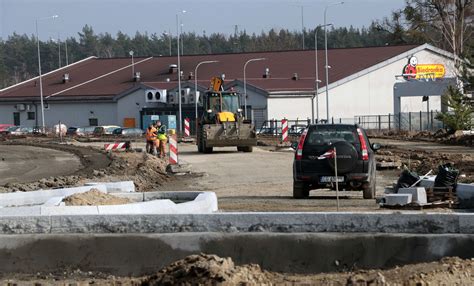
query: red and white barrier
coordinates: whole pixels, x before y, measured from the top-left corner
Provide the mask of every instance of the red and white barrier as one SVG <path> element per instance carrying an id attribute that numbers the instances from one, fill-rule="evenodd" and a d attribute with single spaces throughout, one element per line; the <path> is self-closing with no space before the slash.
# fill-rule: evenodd
<path id="1" fill-rule="evenodd" d="M 121 150 L 125 150 L 131 147 L 129 142 L 117 142 L 115 143 L 110 143 L 104 144 L 104 148 L 106 151 Z"/>
<path id="2" fill-rule="evenodd" d="M 189 137 L 190 135 L 190 120 L 189 118 L 185 118 L 184 121 L 184 135 L 185 137 Z"/>
<path id="3" fill-rule="evenodd" d="M 178 162 L 178 146 L 177 144 L 176 135 L 173 135 L 169 137 L 169 164 L 172 165 L 177 164 Z"/>
<path id="4" fill-rule="evenodd" d="M 284 118 L 281 122 L 282 126 L 282 142 L 286 142 L 288 139 L 288 121 L 285 119 Z"/>

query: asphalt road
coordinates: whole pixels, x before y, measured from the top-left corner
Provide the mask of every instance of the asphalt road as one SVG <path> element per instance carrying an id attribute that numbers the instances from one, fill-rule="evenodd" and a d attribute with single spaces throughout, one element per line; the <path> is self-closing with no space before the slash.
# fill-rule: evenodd
<path id="1" fill-rule="evenodd" d="M 82 166 L 78 157 L 70 153 L 46 148 L 28 146 L 12 145 L 0 145 L 0 186 L 7 183 L 24 182 L 29 182 L 52 176 L 61 175 L 66 175 L 71 174 L 83 167 Z"/>
<path id="2" fill-rule="evenodd" d="M 260 148 L 254 148 L 254 152 L 250 153 L 237 152 L 235 147 L 230 148 L 216 148 L 212 154 L 199 154 L 195 145 L 187 144 L 180 144 L 180 160 L 190 164 L 193 171 L 203 173 L 201 177 L 191 179 L 178 188 L 182 189 L 214 192 L 218 195 L 220 209 L 226 211 L 332 211 L 337 209 L 336 191 L 326 190 L 315 190 L 310 192 L 310 199 L 296 200 L 292 198 L 292 165 L 294 153 L 290 151 L 277 152 L 265 150 Z M 340 191 L 340 210 L 358 210 L 362 211 L 377 210 L 378 206 L 374 200 L 364 200 L 360 191 Z M 378 173 L 378 192 L 380 196 L 386 183 L 397 177 L 398 172 L 390 171 Z"/>

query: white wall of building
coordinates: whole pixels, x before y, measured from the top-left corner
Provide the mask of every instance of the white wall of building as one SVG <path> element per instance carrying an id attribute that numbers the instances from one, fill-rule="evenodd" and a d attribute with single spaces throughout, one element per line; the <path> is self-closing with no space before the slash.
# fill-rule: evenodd
<path id="1" fill-rule="evenodd" d="M 268 119 L 281 119 L 286 118 L 290 120 L 294 120 L 298 119 L 305 120 L 311 117 L 311 97 L 304 98 L 300 97 L 288 98 L 278 98 L 272 97 L 268 99 Z"/>

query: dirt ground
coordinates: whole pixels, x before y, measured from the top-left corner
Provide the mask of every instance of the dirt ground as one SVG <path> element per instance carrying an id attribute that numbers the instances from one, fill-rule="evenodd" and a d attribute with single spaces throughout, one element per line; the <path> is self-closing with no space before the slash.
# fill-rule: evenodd
<path id="1" fill-rule="evenodd" d="M 77 193 L 70 196 L 64 198 L 63 201 L 66 206 L 87 206 L 108 205 L 117 205 L 130 203 L 130 200 L 126 198 L 122 198 L 118 197 L 105 193 L 101 192 L 93 187 L 91 190 L 83 193 Z"/>
<path id="2" fill-rule="evenodd" d="M 235 265 L 231 258 L 222 258 L 215 255 L 201 254 L 192 255 L 171 264 L 151 275 L 142 277 L 119 277 L 108 275 L 103 273 L 85 272 L 78 270 L 66 271 L 62 273 L 38 273 L 34 275 L 0 274 L 0 283 L 4 285 L 150 285 L 381 285 L 472 285 L 474 281 L 474 260 L 464 260 L 456 257 L 444 258 L 439 261 L 407 265 L 390 269 L 358 270 L 336 273 L 325 273 L 309 275 L 303 274 L 269 272 L 264 270 L 258 265 L 254 264 L 242 265 Z"/>

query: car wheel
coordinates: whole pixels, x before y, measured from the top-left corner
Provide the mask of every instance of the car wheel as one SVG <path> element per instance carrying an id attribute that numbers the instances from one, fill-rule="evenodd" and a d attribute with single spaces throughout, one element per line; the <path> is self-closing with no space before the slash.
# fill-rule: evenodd
<path id="1" fill-rule="evenodd" d="M 376 190 L 376 179 L 375 174 L 371 179 L 371 180 L 368 186 L 366 186 L 363 190 L 363 198 L 366 199 L 373 199 L 375 198 Z"/>
<path id="2" fill-rule="evenodd" d="M 298 182 L 294 181 L 293 184 L 293 197 L 296 199 L 300 199 L 307 198 L 309 195 L 309 190 L 308 185 L 302 182 Z"/>

